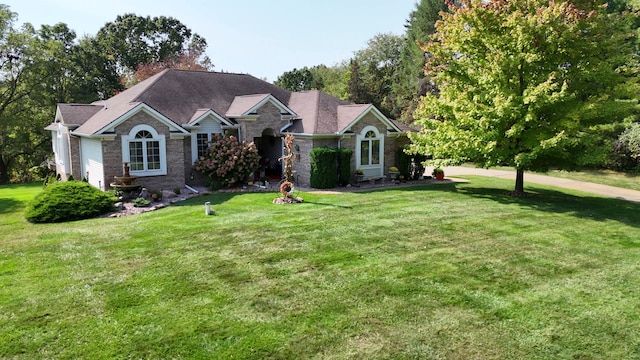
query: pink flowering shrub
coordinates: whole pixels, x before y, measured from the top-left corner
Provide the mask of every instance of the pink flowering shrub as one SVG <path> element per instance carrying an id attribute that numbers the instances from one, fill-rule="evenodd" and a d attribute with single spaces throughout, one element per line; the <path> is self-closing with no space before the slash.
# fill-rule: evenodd
<path id="1" fill-rule="evenodd" d="M 211 187 L 218 188 L 224 186 L 230 187 L 248 179 L 258 167 L 260 157 L 254 143 L 240 142 L 233 136 L 223 136 L 219 134 L 214 134 L 206 155 L 197 159 L 194 165 L 196 170 L 206 175 L 209 178 Z"/>

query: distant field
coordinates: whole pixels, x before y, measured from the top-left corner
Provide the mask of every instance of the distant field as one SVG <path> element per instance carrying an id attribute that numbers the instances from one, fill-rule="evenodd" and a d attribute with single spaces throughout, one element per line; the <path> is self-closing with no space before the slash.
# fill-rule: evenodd
<path id="1" fill-rule="evenodd" d="M 23 205 L 41 189 L 39 184 L 0 187 L 0 358 L 21 359 L 83 358 L 330 359 L 628 359 L 640 357 L 640 268 L 640 204 L 531 184 L 526 189 L 538 195 L 531 198 L 510 198 L 503 194 L 513 186 L 512 181 L 468 176 L 470 183 L 454 183 L 341 194 L 301 194 L 306 202 L 294 205 L 272 205 L 275 193 L 219 193 L 173 205 L 165 209 L 129 217 L 97 219 L 60 224 L 33 225 L 22 220 Z M 204 216 L 204 201 L 212 203 L 217 215 Z"/>

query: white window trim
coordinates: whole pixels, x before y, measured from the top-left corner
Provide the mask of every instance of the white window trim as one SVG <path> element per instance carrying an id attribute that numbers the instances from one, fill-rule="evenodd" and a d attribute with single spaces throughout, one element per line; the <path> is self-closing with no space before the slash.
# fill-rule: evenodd
<path id="1" fill-rule="evenodd" d="M 212 133 L 206 132 L 193 132 L 191 137 L 191 141 L 192 161 L 192 165 L 198 159 L 198 155 L 197 153 L 198 149 L 197 142 L 197 134 L 206 134 L 208 142 L 211 142 L 212 138 Z"/>
<path id="2" fill-rule="evenodd" d="M 159 134 L 152 126 L 141 124 L 133 127 L 128 135 L 122 135 L 122 154 L 123 162 L 130 163 L 130 158 L 129 143 L 132 141 L 138 141 L 134 138 L 138 132 L 145 130 L 152 134 L 154 137 L 150 140 L 159 141 L 160 161 L 160 169 L 154 170 L 130 171 L 131 175 L 143 177 L 146 176 L 158 176 L 167 174 L 166 145 L 165 134 Z"/>
<path id="3" fill-rule="evenodd" d="M 362 169 L 365 173 L 365 177 L 375 177 L 383 175 L 384 161 L 384 136 L 382 136 L 379 130 L 374 126 L 367 126 L 362 129 L 360 133 L 356 135 L 356 168 Z M 365 138 L 367 141 L 374 140 L 380 140 L 379 155 L 380 163 L 373 165 L 361 165 L 362 156 L 361 151 L 361 143 Z M 366 134 L 370 131 L 372 131 L 377 135 L 373 138 L 366 138 Z"/>

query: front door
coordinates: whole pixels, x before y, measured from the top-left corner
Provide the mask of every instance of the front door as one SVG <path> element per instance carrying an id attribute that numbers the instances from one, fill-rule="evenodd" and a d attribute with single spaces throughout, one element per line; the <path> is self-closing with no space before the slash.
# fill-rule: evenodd
<path id="1" fill-rule="evenodd" d="M 282 140 L 273 129 L 265 129 L 260 138 L 254 138 L 254 141 L 261 157 L 260 162 L 260 168 L 258 178 L 265 176 L 273 180 L 280 180 L 282 177 L 282 162 L 278 160 L 283 156 L 283 149 Z"/>

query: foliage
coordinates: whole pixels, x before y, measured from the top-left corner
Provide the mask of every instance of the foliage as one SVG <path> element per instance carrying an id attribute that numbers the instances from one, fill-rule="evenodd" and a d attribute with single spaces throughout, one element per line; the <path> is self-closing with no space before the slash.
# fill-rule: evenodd
<path id="1" fill-rule="evenodd" d="M 443 169 L 439 167 L 435 167 L 432 172 L 433 177 L 434 176 L 439 175 L 444 175 L 444 171 Z"/>
<path id="2" fill-rule="evenodd" d="M 54 183 L 49 185 L 30 202 L 24 215 L 28 221 L 35 223 L 52 223 L 79 220 L 94 217 L 112 210 L 115 198 L 107 194 L 87 183 L 79 181 L 66 181 Z"/>
<path id="3" fill-rule="evenodd" d="M 133 203 L 134 207 L 148 207 L 151 203 L 151 201 L 146 199 L 142 197 L 135 198 L 137 199 L 132 200 L 132 205 Z"/>
<path id="4" fill-rule="evenodd" d="M 253 142 L 239 142 L 235 136 L 224 136 L 220 134 L 214 134 L 209 147 L 205 155 L 196 160 L 195 165 L 196 170 L 206 175 L 213 185 L 218 184 L 225 186 L 230 187 L 243 182 L 252 175 L 258 166 L 260 157 L 257 148 Z"/>
<path id="5" fill-rule="evenodd" d="M 427 156 L 419 154 L 412 154 L 407 152 L 410 146 L 406 146 L 398 149 L 397 153 L 398 161 L 398 168 L 401 175 L 408 179 L 413 179 L 415 180 L 420 179 L 424 176 L 425 168 L 423 163 L 427 160 Z"/>
<path id="6" fill-rule="evenodd" d="M 550 165 L 569 167 L 575 163 L 575 152 L 587 129 L 601 123 L 621 121 L 636 103 L 634 88 L 628 85 L 626 74 L 631 53 L 628 16 L 608 13 L 601 8 L 580 8 L 564 3 L 542 1 L 515 2 L 471 0 L 452 7 L 452 13 L 443 14 L 443 20 L 437 24 L 438 31 L 424 49 L 429 55 L 425 68 L 438 87 L 439 95 L 428 94 L 422 101 L 416 115 L 423 127 L 421 132 L 411 136 L 414 143 L 411 151 L 433 156 L 433 163 L 453 164 L 469 161 L 483 167 L 508 165 L 517 168 L 516 192 L 523 192 L 523 170 L 544 170 Z"/>
<path id="7" fill-rule="evenodd" d="M 622 132 L 614 144 L 614 153 L 612 157 L 612 165 L 619 170 L 632 170 L 637 169 L 640 165 L 640 123 L 633 123 Z"/>
<path id="8" fill-rule="evenodd" d="M 337 180 L 336 172 L 337 160 L 338 157 L 336 149 L 324 147 L 320 148 L 314 148 L 310 153 L 310 158 L 311 162 L 310 167 L 310 187 L 320 189 L 332 188 L 336 186 Z"/>
<path id="9" fill-rule="evenodd" d="M 392 90 L 392 78 L 400 57 L 401 50 L 404 44 L 403 37 L 388 33 L 386 34 L 377 34 L 367 42 L 367 47 L 356 52 L 352 62 L 350 86 L 351 96 L 351 100 L 358 103 L 371 103 L 387 116 L 395 117 L 399 114 L 399 110 L 395 108 L 395 102 Z"/>
<path id="10" fill-rule="evenodd" d="M 169 59 L 178 57 L 186 53 L 190 53 L 204 56 L 207 44 L 205 39 L 194 33 L 187 27 L 175 18 L 162 16 L 158 17 L 145 17 L 132 14 L 118 15 L 115 21 L 106 24 L 97 32 L 96 39 L 103 52 L 112 55 L 118 64 L 118 68 L 124 71 L 133 72 L 141 64 L 161 63 Z M 202 63 L 208 63 L 208 59 L 204 58 Z"/>
<path id="11" fill-rule="evenodd" d="M 288 72 L 283 73 L 274 83 L 276 85 L 291 91 L 299 91 L 317 89 L 322 89 L 322 79 L 316 77 L 312 71 L 309 68 L 305 67 L 301 69 L 294 69 Z"/>
<path id="12" fill-rule="evenodd" d="M 344 186 L 350 183 L 351 179 L 351 160 L 353 153 L 352 149 L 344 148 L 336 149 L 337 153 L 338 169 L 338 184 Z"/>
<path id="13" fill-rule="evenodd" d="M 416 3 L 416 8 L 410 15 L 406 25 L 406 33 L 397 66 L 392 79 L 392 91 L 396 102 L 395 106 L 401 114 L 401 119 L 407 123 L 413 122 L 413 113 L 417 107 L 420 97 L 434 91 L 431 79 L 425 76 L 423 69 L 425 59 L 424 52 L 420 45 L 427 42 L 430 36 L 436 31 L 435 24 L 440 18 L 440 11 L 446 11 L 447 7 L 444 0 L 421 0 Z"/>

